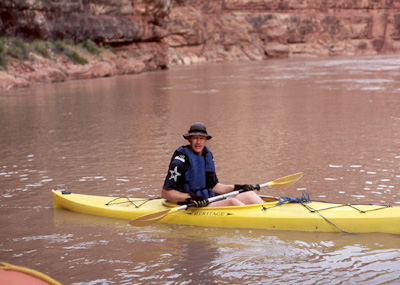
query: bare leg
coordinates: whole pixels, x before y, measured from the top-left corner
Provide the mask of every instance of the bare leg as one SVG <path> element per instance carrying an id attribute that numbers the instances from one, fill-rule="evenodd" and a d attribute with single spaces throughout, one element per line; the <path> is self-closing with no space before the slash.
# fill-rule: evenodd
<path id="1" fill-rule="evenodd" d="M 253 191 L 251 191 L 247 192 L 241 193 L 232 198 L 227 198 L 229 199 L 213 202 L 208 205 L 209 206 L 213 207 L 226 206 L 237 206 L 249 204 L 258 204 L 265 203 L 265 202 L 257 193 Z"/>
<path id="2" fill-rule="evenodd" d="M 210 203 L 208 206 L 211 207 L 228 206 L 237 206 L 244 205 L 244 203 L 234 197 L 235 198 L 229 198 L 225 200 L 218 201 Z"/>
<path id="3" fill-rule="evenodd" d="M 265 202 L 257 193 L 253 191 L 251 191 L 247 192 L 241 193 L 235 196 L 236 199 L 240 201 L 244 204 L 258 204 L 265 203 Z"/>

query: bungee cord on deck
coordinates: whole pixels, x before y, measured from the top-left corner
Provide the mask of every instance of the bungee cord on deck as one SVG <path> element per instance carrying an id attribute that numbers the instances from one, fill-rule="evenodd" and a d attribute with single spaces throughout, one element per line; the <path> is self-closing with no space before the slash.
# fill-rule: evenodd
<path id="1" fill-rule="evenodd" d="M 114 199 L 113 199 L 105 204 L 106 206 L 123 204 L 127 203 L 132 204 L 135 208 L 139 208 L 143 205 L 150 201 L 158 199 L 161 199 L 159 198 L 152 198 L 148 199 L 146 198 L 140 199 L 136 199 L 132 200 L 131 198 L 127 197 L 118 197 Z M 115 202 L 116 201 L 121 199 L 126 199 L 125 201 Z M 141 202 L 140 204 L 136 204 L 135 202 Z"/>
<path id="2" fill-rule="evenodd" d="M 349 207 L 359 212 L 360 214 L 392 207 L 393 206 L 387 206 L 377 205 L 377 208 L 373 209 L 366 210 L 362 210 L 350 204 L 341 204 L 336 206 L 323 208 L 324 209 L 317 209 L 313 208 L 307 204 L 312 202 L 307 192 L 303 191 L 301 197 L 295 198 L 285 196 L 276 198 L 280 201 L 276 205 L 269 207 L 262 206 L 262 211 L 267 211 L 268 209 L 280 206 L 284 204 L 293 203 L 298 203 L 305 207 L 311 213 L 316 213 L 327 222 L 333 226 L 341 232 L 348 234 L 354 235 L 357 233 L 353 233 L 345 231 L 340 228 L 334 223 L 328 219 L 322 214 L 319 212 L 327 210 L 344 207 Z"/>

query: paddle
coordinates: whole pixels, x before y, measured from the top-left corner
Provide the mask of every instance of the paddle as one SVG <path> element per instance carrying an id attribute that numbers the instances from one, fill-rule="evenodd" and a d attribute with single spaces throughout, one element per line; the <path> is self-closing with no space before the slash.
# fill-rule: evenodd
<path id="1" fill-rule="evenodd" d="M 187 208 L 195 206 L 194 202 L 188 204 L 177 207 L 145 215 L 130 221 L 129 224 L 133 226 L 139 226 L 139 227 L 151 225 L 157 222 L 163 218 L 167 215 L 182 210 L 186 210 Z M 280 189 L 288 187 L 294 183 L 302 177 L 304 173 L 301 172 L 279 178 L 273 181 L 258 185 L 257 190 L 264 187 L 274 187 Z M 208 199 L 209 203 L 225 199 L 228 197 L 236 195 L 243 192 L 250 191 L 248 190 L 241 189 L 235 191 L 213 197 Z"/>

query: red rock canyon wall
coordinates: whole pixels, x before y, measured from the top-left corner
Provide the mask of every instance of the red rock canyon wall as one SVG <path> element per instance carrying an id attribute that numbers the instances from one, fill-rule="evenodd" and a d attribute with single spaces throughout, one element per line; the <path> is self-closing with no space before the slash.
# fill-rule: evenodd
<path id="1" fill-rule="evenodd" d="M 19 36 L 28 40 L 38 39 L 53 40 L 72 40 L 77 43 L 89 38 L 100 45 L 111 44 L 118 53 L 103 53 L 101 59 L 88 55 L 89 63 L 85 65 L 76 65 L 64 58 L 58 59 L 45 59 L 32 54 L 30 60 L 21 63 L 11 59 L 7 71 L 0 71 L 0 89 L 8 89 L 25 86 L 39 82 L 52 82 L 136 73 L 166 68 L 175 64 L 193 64 L 203 62 L 250 60 L 265 60 L 269 58 L 282 58 L 373 54 L 396 53 L 400 52 L 400 1 L 378 0 L 162 0 L 2 0 L 0 4 L 0 36 Z"/>

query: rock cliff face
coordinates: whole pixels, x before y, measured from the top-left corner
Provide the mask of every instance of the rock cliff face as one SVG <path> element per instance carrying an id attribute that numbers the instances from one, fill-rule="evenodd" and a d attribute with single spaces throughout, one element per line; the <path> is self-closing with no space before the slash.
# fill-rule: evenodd
<path id="1" fill-rule="evenodd" d="M 91 56 L 88 64 L 78 66 L 65 59 L 45 59 L 35 55 L 30 55 L 30 60 L 21 62 L 10 59 L 7 72 L 0 71 L 0 89 L 9 89 L 14 87 L 27 86 L 36 82 L 48 82 L 136 73 L 166 68 L 175 64 L 191 64 L 203 62 L 242 60 L 262 60 L 270 58 L 287 58 L 303 56 L 322 56 L 396 53 L 400 51 L 400 2 L 391 0 L 191 0 L 2 0 L 0 4 L 0 35 L 21 37 L 27 40 L 39 39 L 52 40 L 69 40 L 80 42 L 89 39 L 100 45 L 111 44 L 117 52 L 103 54 L 101 58 Z"/>
<path id="2" fill-rule="evenodd" d="M 84 79 L 125 74 L 131 74 L 154 70 L 167 68 L 168 62 L 168 47 L 163 39 L 167 36 L 166 31 L 162 26 L 170 11 L 170 0 L 62 0 L 1 0 L 0 5 L 0 36 L 11 36 L 21 37 L 27 40 L 41 39 L 48 40 L 71 40 L 77 43 L 89 39 L 100 45 L 108 44 L 113 46 L 116 53 L 104 52 L 101 56 L 83 55 L 89 59 L 89 63 L 84 65 L 76 65 L 63 56 L 51 59 L 43 58 L 34 54 L 29 55 L 30 60 L 22 62 L 9 57 L 7 72 L 0 72 L 0 89 L 10 89 L 16 87 L 24 87 L 37 82 L 55 82 L 73 79 Z"/>
<path id="3" fill-rule="evenodd" d="M 194 63 L 200 61 L 257 60 L 271 58 L 286 58 L 306 56 L 360 55 L 365 54 L 396 53 L 400 51 L 400 1 L 372 0 L 263 0 L 253 0 L 199 1 L 191 0 L 180 4 L 176 3 L 172 8 L 165 26 L 168 33 L 166 38 L 169 48 L 170 61 L 180 63 Z"/>

